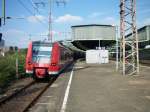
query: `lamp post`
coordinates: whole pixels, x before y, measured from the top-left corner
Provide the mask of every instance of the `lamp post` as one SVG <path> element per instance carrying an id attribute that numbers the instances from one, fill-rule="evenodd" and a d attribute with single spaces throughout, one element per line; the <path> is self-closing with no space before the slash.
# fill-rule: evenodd
<path id="1" fill-rule="evenodd" d="M 116 71 L 118 71 L 119 67 L 119 53 L 118 46 L 119 48 L 118 44 L 119 46 L 118 37 L 118 26 L 116 26 Z"/>

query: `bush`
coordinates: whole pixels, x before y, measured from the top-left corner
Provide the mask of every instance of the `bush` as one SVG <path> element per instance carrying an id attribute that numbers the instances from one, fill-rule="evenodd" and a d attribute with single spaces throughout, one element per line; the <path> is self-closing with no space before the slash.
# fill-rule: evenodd
<path id="1" fill-rule="evenodd" d="M 13 52 L 7 53 L 5 57 L 0 57 L 0 88 L 5 87 L 3 86 L 9 85 L 7 84 L 11 82 L 11 81 L 16 79 L 16 58 L 18 55 L 18 60 L 19 66 L 18 71 L 19 69 L 19 74 L 24 75 L 23 73 L 25 73 L 24 66 L 25 62 L 25 58 L 26 52 L 23 51 L 19 52 L 19 54 L 15 53 L 17 52 Z"/>

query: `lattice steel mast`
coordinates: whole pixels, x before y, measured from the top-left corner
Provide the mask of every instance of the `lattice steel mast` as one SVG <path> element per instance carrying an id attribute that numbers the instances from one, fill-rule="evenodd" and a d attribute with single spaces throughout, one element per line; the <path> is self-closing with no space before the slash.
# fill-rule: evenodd
<path id="1" fill-rule="evenodd" d="M 52 22 L 53 22 L 52 19 L 52 4 L 53 0 L 49 0 L 49 29 L 48 27 L 49 30 L 48 35 L 48 39 L 52 44 L 53 40 L 53 34 L 52 25 L 53 27 Z M 64 4 L 65 5 L 66 4 L 66 0 L 56 0 L 56 3 L 58 7 L 60 4 Z"/>
<path id="2" fill-rule="evenodd" d="M 52 31 L 52 5 L 51 0 L 49 0 L 49 21 L 48 34 L 48 39 L 52 44 L 52 34 L 53 36 Z"/>
<path id="3" fill-rule="evenodd" d="M 136 0 L 120 0 L 120 35 L 121 39 L 120 46 L 120 53 L 121 59 L 120 64 L 122 69 L 123 75 L 129 74 L 130 75 L 134 74 L 135 73 L 139 73 L 139 58 L 138 41 L 137 31 L 136 22 Z M 131 37 L 129 39 L 126 35 L 128 34 L 131 33 Z"/>

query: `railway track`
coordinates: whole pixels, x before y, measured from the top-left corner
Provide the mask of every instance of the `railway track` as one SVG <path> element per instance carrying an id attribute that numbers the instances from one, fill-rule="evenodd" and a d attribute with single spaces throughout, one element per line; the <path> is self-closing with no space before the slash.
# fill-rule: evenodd
<path id="1" fill-rule="evenodd" d="M 24 112 L 28 111 L 28 110 L 37 100 L 47 89 L 47 88 L 58 78 L 54 77 L 53 78 L 52 77 L 48 83 L 36 82 L 34 81 L 29 84 L 25 87 L 13 94 L 7 98 L 3 99 L 5 100 L 0 101 L 0 112 Z"/>
<path id="2" fill-rule="evenodd" d="M 27 88 L 31 86 L 36 82 L 34 81 L 33 81 L 29 83 L 23 87 L 19 89 L 15 88 L 17 89 L 13 92 L 10 92 L 12 93 L 7 96 L 1 98 L 0 101 L 0 106 L 4 104 L 6 102 L 10 100 L 12 99 L 10 98 L 14 98 L 13 97 L 21 92 Z"/>

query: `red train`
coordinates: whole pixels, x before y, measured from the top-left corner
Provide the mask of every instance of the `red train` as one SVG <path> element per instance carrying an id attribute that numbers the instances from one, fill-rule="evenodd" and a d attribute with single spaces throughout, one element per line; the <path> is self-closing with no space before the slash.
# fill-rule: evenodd
<path id="1" fill-rule="evenodd" d="M 73 52 L 69 49 L 64 47 L 61 43 L 57 42 L 56 42 L 52 44 L 48 42 L 47 42 L 33 41 L 35 42 L 30 42 L 30 45 L 29 43 L 26 59 L 26 73 L 29 74 L 33 74 L 33 78 L 38 79 L 42 79 L 53 75 L 57 75 L 68 65 L 73 62 Z"/>

